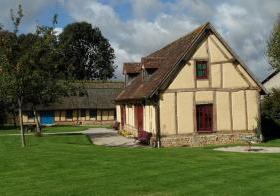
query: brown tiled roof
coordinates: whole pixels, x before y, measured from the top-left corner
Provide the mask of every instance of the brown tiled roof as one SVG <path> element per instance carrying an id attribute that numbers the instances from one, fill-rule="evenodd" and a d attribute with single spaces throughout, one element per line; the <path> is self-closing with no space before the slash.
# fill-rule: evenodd
<path id="1" fill-rule="evenodd" d="M 130 85 L 129 85 L 117 96 L 116 101 L 120 101 L 137 100 L 141 99 L 150 98 L 159 88 L 163 86 L 167 80 L 171 78 L 170 76 L 174 73 L 179 64 L 181 60 L 188 60 L 185 56 L 189 55 L 188 58 L 191 58 L 191 54 L 201 41 L 200 37 L 206 34 L 209 30 L 219 37 L 221 40 L 229 50 L 243 66 L 252 78 L 257 82 L 261 90 L 265 91 L 261 84 L 254 77 L 252 73 L 248 70 L 246 66 L 232 50 L 222 39 L 215 30 L 209 22 L 199 27 L 190 33 L 180 38 L 160 49 L 143 58 L 142 59 L 142 64 L 145 59 L 159 59 L 163 59 L 158 65 L 154 61 L 156 60 L 148 60 L 154 64 L 159 67 L 148 80 L 143 80 L 141 75 L 137 76 Z"/>
<path id="2" fill-rule="evenodd" d="M 132 63 L 124 63 L 123 68 L 123 73 L 125 74 L 127 74 L 132 73 L 130 74 L 136 73 L 140 73 L 141 71 L 141 63 L 138 63 L 134 62 Z"/>
<path id="3" fill-rule="evenodd" d="M 115 109 L 115 99 L 119 93 L 123 90 L 124 84 L 123 82 L 111 81 L 87 81 L 85 82 L 77 82 L 77 84 L 83 87 L 86 91 L 86 95 L 82 96 L 74 96 L 64 97 L 54 103 L 47 105 L 41 105 L 36 108 L 40 111 L 49 110 L 56 110 L 79 109 Z M 28 111 L 32 108 L 30 104 L 28 104 L 23 107 L 23 111 Z"/>
<path id="4" fill-rule="evenodd" d="M 144 67 L 145 69 L 148 68 L 159 68 L 162 63 L 166 60 L 166 57 L 145 57 L 141 59 L 141 63 Z"/>
<path id="5" fill-rule="evenodd" d="M 158 87 L 160 83 L 163 79 L 166 74 L 168 74 L 171 69 L 180 59 L 190 47 L 193 41 L 206 25 L 206 24 L 201 26 L 189 34 L 180 38 L 179 39 L 156 51 L 145 57 L 147 59 L 155 58 L 159 59 L 162 58 L 166 58 L 161 63 L 159 67 L 155 73 L 147 80 L 143 81 L 141 75 L 137 76 L 132 83 L 128 86 L 120 93 L 116 99 L 116 101 L 127 100 L 139 99 L 147 97 Z"/>

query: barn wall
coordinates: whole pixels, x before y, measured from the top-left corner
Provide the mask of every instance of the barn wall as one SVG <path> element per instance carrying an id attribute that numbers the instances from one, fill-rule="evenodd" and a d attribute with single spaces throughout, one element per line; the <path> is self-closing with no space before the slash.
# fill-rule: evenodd
<path id="1" fill-rule="evenodd" d="M 187 134 L 196 132 L 196 120 L 195 105 L 200 104 L 213 104 L 213 129 L 217 132 L 233 132 L 253 130 L 256 126 L 256 118 L 259 114 L 258 107 L 259 109 L 257 84 L 239 64 L 235 64 L 233 57 L 213 34 L 208 39 L 204 41 L 192 57 L 181 70 L 168 87 L 161 97 L 160 104 L 160 118 L 161 134 L 166 135 Z M 195 60 L 208 60 L 209 64 L 208 79 L 196 80 Z"/>
<path id="2" fill-rule="evenodd" d="M 232 110 L 233 126 L 233 130 L 240 130 L 238 131 L 246 130 L 246 105 L 245 95 L 244 91 L 240 91 L 236 92 L 233 92 L 232 95 Z"/>
<path id="3" fill-rule="evenodd" d="M 248 118 L 247 116 L 248 122 L 248 130 L 252 130 L 256 129 L 258 125 L 259 113 L 259 95 L 257 91 L 255 90 L 247 90 L 246 92 L 247 106 L 247 110 Z"/>
<path id="4" fill-rule="evenodd" d="M 194 102 L 193 104 L 194 97 L 194 93 L 192 92 L 182 92 L 177 94 L 177 109 L 178 127 L 178 134 L 180 134 L 193 133 L 194 131 Z"/>
<path id="5" fill-rule="evenodd" d="M 155 134 L 156 133 L 155 116 L 155 109 L 153 105 L 147 105 L 145 106 L 144 107 L 144 130 L 151 133 Z"/>
<path id="6" fill-rule="evenodd" d="M 120 105 L 116 105 L 116 120 L 119 122 L 121 122 L 121 109 Z"/>
<path id="7" fill-rule="evenodd" d="M 229 92 L 217 92 L 216 96 L 217 110 L 217 130 L 224 130 L 228 131 L 232 130 L 231 119 L 231 105 L 230 96 L 231 96 Z"/>
<path id="8" fill-rule="evenodd" d="M 170 83 L 169 89 L 189 88 L 195 88 L 194 72 L 193 60 L 190 65 L 186 64 L 182 69 L 180 72 L 171 84 Z"/>
<path id="9" fill-rule="evenodd" d="M 167 135 L 176 134 L 175 121 L 175 94 L 173 93 L 163 93 L 160 100 L 160 120 L 161 134 L 163 135 Z"/>

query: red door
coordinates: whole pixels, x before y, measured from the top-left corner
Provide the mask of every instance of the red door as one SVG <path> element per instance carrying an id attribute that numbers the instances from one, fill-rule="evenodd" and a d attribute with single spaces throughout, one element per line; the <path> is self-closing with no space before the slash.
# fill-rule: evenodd
<path id="1" fill-rule="evenodd" d="M 200 132 L 212 132 L 213 130 L 213 105 L 211 104 L 206 104 L 202 105 L 197 105 L 196 108 L 197 127 L 197 131 Z"/>
<path id="2" fill-rule="evenodd" d="M 125 106 L 121 106 L 121 124 L 122 128 L 123 128 L 126 122 L 126 115 Z"/>
<path id="3" fill-rule="evenodd" d="M 143 106 L 136 106 L 136 118 L 135 120 L 137 121 L 135 121 L 137 129 L 138 129 L 138 135 L 139 133 L 139 132 L 143 131 Z"/>

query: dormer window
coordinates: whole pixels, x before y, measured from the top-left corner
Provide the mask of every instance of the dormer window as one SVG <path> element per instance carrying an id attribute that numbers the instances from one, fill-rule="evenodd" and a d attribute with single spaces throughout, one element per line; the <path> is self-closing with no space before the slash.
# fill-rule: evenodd
<path id="1" fill-rule="evenodd" d="M 199 79 L 208 79 L 208 62 L 206 61 L 196 61 L 196 78 Z"/>
<path id="2" fill-rule="evenodd" d="M 150 69 L 145 69 L 143 70 L 144 76 L 144 80 L 147 81 L 153 74 L 157 69 L 153 68 L 148 68 Z"/>

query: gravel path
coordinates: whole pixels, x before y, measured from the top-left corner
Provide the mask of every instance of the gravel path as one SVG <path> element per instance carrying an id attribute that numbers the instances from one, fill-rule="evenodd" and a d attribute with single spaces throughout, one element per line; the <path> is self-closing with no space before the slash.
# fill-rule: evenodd
<path id="1" fill-rule="evenodd" d="M 269 147 L 255 146 L 251 147 L 251 149 L 252 150 L 248 151 L 248 147 L 246 146 L 235 146 L 233 147 L 224 147 L 216 148 L 213 150 L 220 151 L 233 152 L 250 153 L 280 153 L 280 147 Z"/>

